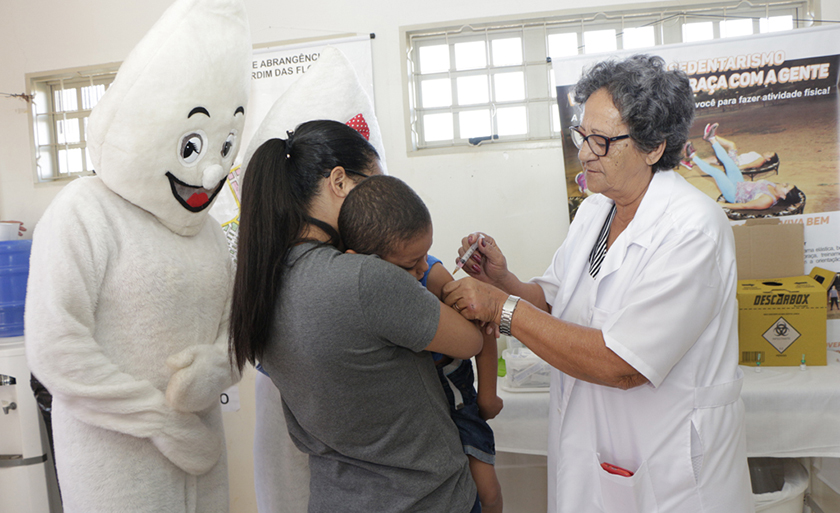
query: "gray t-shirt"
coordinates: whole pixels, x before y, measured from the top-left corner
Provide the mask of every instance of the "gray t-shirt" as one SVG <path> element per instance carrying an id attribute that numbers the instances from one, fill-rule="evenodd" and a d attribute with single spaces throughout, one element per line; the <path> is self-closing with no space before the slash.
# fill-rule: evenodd
<path id="1" fill-rule="evenodd" d="M 311 482 L 309 512 L 469 512 L 474 503 L 477 491 L 430 354 L 423 350 L 433 339 L 439 320 L 439 301 L 405 271 L 374 256 L 344 254 L 331 247 L 302 244 L 293 249 L 275 315 L 272 338 L 261 363 L 280 390 L 290 435 L 299 448 L 310 455 Z"/>

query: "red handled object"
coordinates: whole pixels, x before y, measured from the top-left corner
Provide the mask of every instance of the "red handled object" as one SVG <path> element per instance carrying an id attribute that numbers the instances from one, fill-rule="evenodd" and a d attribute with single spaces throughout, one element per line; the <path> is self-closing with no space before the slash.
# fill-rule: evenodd
<path id="1" fill-rule="evenodd" d="M 601 467 L 607 472 L 612 474 L 621 476 L 625 477 L 629 477 L 633 476 L 633 472 L 617 466 L 607 463 L 601 463 Z"/>

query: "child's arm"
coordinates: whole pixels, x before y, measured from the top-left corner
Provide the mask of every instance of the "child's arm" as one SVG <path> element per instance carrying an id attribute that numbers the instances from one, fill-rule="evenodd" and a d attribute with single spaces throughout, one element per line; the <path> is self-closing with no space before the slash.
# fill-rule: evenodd
<path id="1" fill-rule="evenodd" d="M 503 400 L 498 396 L 496 387 L 497 383 L 498 364 L 497 343 L 495 335 L 483 333 L 483 349 L 475 356 L 478 386 L 477 391 L 477 403 L 480 415 L 485 421 L 496 417 L 503 407 Z"/>
<path id="2" fill-rule="evenodd" d="M 426 281 L 426 288 L 440 299 L 442 294 L 442 289 L 444 284 L 454 280 L 452 276 L 444 267 L 442 263 L 437 262 L 432 266 Z"/>
<path id="3" fill-rule="evenodd" d="M 441 319 L 435 339 L 426 350 L 441 353 L 454 358 L 467 359 L 477 354 L 483 346 L 483 342 L 477 328 L 470 320 L 466 322 L 472 329 L 464 330 L 463 324 L 464 318 L 453 309 L 441 301 Z M 453 280 L 451 275 L 440 263 L 435 263 L 431 268 L 426 280 L 426 288 L 437 297 L 441 296 L 443 284 Z M 465 343 L 471 345 L 467 339 L 472 339 L 473 335 L 478 335 L 477 344 L 469 353 L 459 352 L 464 350 L 459 346 Z M 441 345 L 441 341 L 447 337 L 451 340 L 448 345 Z"/>
<path id="4" fill-rule="evenodd" d="M 496 387 L 498 367 L 497 343 L 495 333 L 487 334 L 482 330 L 483 343 L 482 350 L 475 356 L 478 385 L 477 392 L 477 402 L 481 416 L 486 420 L 496 417 L 503 407 L 503 400 L 496 393 Z M 455 280 L 450 273 L 444 268 L 442 264 L 436 263 L 431 269 L 427 278 L 427 289 L 440 298 L 444 283 Z"/>

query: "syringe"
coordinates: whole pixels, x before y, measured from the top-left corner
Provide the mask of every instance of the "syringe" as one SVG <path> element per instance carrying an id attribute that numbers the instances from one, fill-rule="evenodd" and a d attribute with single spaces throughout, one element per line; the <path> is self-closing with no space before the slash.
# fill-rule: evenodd
<path id="1" fill-rule="evenodd" d="M 479 244 L 484 237 L 484 235 L 479 235 L 479 237 L 470 247 L 458 260 L 456 264 L 456 269 L 452 272 L 453 276 L 459 270 L 463 268 L 466 263 L 473 254 L 477 249 Z"/>

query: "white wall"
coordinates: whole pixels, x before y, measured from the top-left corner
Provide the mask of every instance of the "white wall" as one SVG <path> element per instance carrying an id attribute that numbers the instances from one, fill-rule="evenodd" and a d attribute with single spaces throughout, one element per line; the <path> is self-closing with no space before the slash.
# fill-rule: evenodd
<path id="1" fill-rule="evenodd" d="M 396 0 L 313 0 L 306 2 L 267 0 L 246 0 L 254 44 L 350 33 L 376 33 L 372 46 L 376 109 L 382 128 L 389 171 L 412 185 L 427 203 L 435 222 L 435 243 L 431 252 L 445 261 L 454 260 L 460 238 L 477 229 L 494 235 L 507 255 L 512 270 L 523 278 L 541 273 L 566 232 L 568 219 L 560 148 L 529 148 L 468 151 L 458 154 L 412 157 L 407 156 L 400 45 L 401 26 L 573 9 L 582 5 L 575 0 L 493 0 L 475 1 L 427 0 L 415 3 Z M 23 3 L 6 0 L 0 10 L 0 93 L 23 93 L 26 88 L 24 74 L 121 61 L 169 5 L 171 0 L 120 1 L 104 0 L 29 0 Z M 34 185 L 26 104 L 22 100 L 0 97 L 0 219 L 22 219 L 31 231 L 62 184 Z M 226 415 L 230 455 L 233 511 L 253 511 L 250 448 L 253 419 L 253 377 L 247 375 L 242 384 L 243 411 Z M 823 1 L 820 18 L 840 20 L 840 1 Z M 587 2 L 594 7 L 632 2 L 617 0 Z M 691 3 L 706 3 L 712 0 L 696 0 Z"/>

